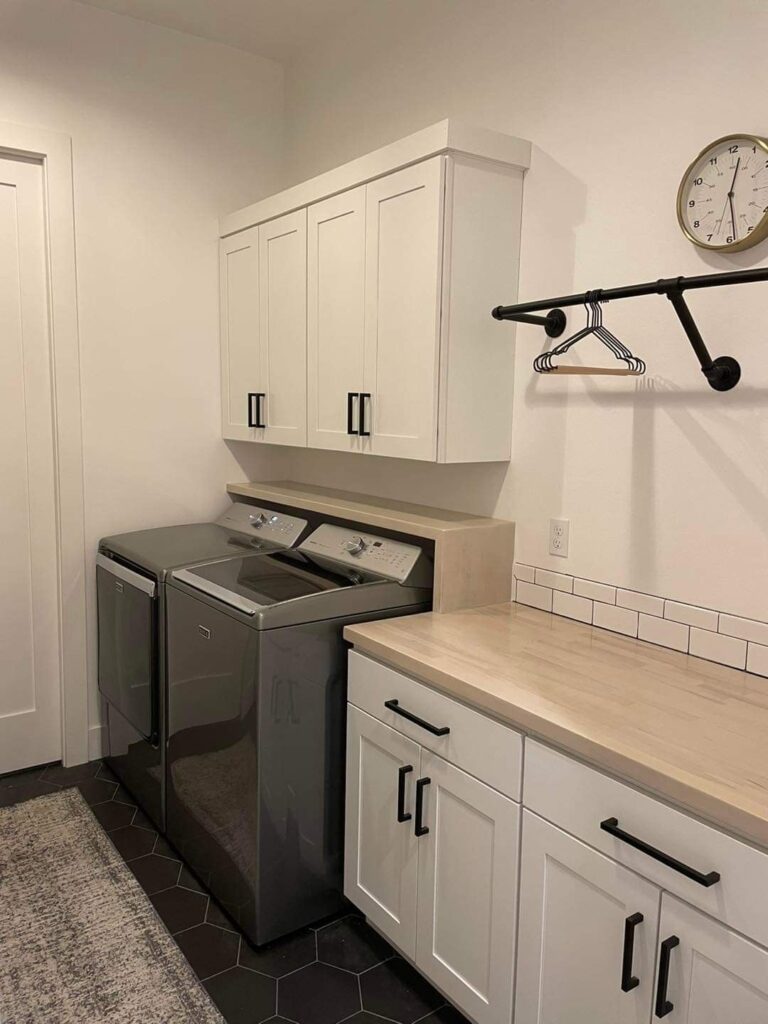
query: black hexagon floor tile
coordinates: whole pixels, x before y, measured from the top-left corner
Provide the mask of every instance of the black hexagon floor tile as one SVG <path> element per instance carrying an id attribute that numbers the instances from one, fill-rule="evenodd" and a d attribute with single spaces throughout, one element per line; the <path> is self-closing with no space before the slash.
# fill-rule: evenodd
<path id="1" fill-rule="evenodd" d="M 268 945 L 256 948 L 244 940 L 240 952 L 240 964 L 251 969 L 276 978 L 280 978 L 312 963 L 317 960 L 315 933 L 308 928 Z"/>
<path id="2" fill-rule="evenodd" d="M 209 900 L 206 917 L 206 922 L 232 931 L 238 931 L 238 927 L 220 907 L 213 898 Z M 241 956 L 243 948 L 246 944 L 244 940 L 241 946 Z"/>
<path id="3" fill-rule="evenodd" d="M 156 910 L 170 932 L 174 933 L 205 922 L 208 903 L 208 897 L 201 893 L 195 892 L 176 886 L 167 889 L 154 894 L 150 898 Z"/>
<path id="4" fill-rule="evenodd" d="M 413 968 L 401 958 L 394 957 L 360 975 L 360 980 L 363 1009 L 402 1024 L 412 1024 L 445 1004 L 445 999 Z"/>
<path id="5" fill-rule="evenodd" d="M 120 854 L 127 861 L 148 855 L 153 852 L 156 838 L 155 834 L 144 829 L 131 825 L 113 830 L 108 835 Z M 126 805 L 117 805 L 110 801 L 112 806 L 128 806 Z"/>
<path id="6" fill-rule="evenodd" d="M 97 774 L 101 765 L 101 761 L 93 761 L 71 767 L 64 767 L 60 764 L 51 765 L 44 769 L 41 776 L 42 780 L 62 786 L 70 786 L 94 778 Z"/>
<path id="7" fill-rule="evenodd" d="M 471 1024 L 459 1011 L 447 1003 L 445 1006 L 430 1014 L 422 1019 L 418 1024 Z"/>
<path id="8" fill-rule="evenodd" d="M 237 966 L 204 981 L 204 986 L 226 1020 L 228 1024 L 257 1024 L 268 1019 L 274 1019 L 276 999 L 276 984 L 275 980 L 248 970 L 242 967 Z"/>
<path id="9" fill-rule="evenodd" d="M 361 1009 L 358 982 L 354 975 L 326 964 L 314 963 L 291 974 L 278 982 L 278 1014 L 298 1024 L 337 1024 Z"/>
<path id="10" fill-rule="evenodd" d="M 204 923 L 175 934 L 175 940 L 198 976 L 202 981 L 237 965 L 240 942 L 240 936 L 235 933 L 223 930 Z"/>
<path id="11" fill-rule="evenodd" d="M 91 809 L 98 821 L 107 832 L 133 824 L 136 809 L 128 805 L 122 804 L 111 801 L 95 804 Z"/>
<path id="12" fill-rule="evenodd" d="M 179 878 L 181 865 L 179 862 L 153 854 L 130 861 L 127 864 L 146 893 L 150 895 L 176 885 Z"/>
<path id="13" fill-rule="evenodd" d="M 111 800 L 115 794 L 118 787 L 113 783 L 93 777 L 80 781 L 75 784 L 86 801 L 90 805 L 94 805 L 102 802 Z"/>
<path id="14" fill-rule="evenodd" d="M 318 956 L 320 961 L 357 973 L 370 969 L 393 955 L 392 947 L 358 916 L 349 916 L 324 927 L 317 932 Z"/>
<path id="15" fill-rule="evenodd" d="M 35 777 L 23 777 L 15 786 L 5 785 L 0 791 L 0 807 L 10 806 L 40 796 L 61 792 L 60 787 L 43 781 Z"/>
<path id="16" fill-rule="evenodd" d="M 186 865 L 183 865 L 178 882 L 179 885 L 192 890 L 200 892 L 206 892 L 205 888 L 202 884 Z"/>

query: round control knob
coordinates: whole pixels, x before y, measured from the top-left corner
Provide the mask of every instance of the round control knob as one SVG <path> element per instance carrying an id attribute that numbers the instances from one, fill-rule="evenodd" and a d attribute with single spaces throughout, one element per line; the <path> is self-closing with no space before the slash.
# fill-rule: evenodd
<path id="1" fill-rule="evenodd" d="M 258 515 L 252 518 L 251 524 L 254 529 L 260 529 L 267 521 L 267 517 L 263 513 L 259 513 Z"/>
<path id="2" fill-rule="evenodd" d="M 362 537 L 358 537 L 358 538 L 347 541 L 344 546 L 349 553 L 353 555 L 358 555 L 365 551 L 368 546 Z"/>

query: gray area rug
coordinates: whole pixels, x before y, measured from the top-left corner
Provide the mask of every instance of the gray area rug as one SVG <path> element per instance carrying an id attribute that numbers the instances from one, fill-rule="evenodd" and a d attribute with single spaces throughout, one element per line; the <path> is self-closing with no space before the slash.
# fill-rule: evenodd
<path id="1" fill-rule="evenodd" d="M 0 1023 L 7 1024 L 223 1024 L 223 1020 L 144 893 L 76 789 L 70 789 L 0 810 Z"/>

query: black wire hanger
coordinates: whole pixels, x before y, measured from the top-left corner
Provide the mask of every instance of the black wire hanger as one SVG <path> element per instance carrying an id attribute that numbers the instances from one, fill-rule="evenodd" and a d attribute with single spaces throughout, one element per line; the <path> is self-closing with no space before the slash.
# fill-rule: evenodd
<path id="1" fill-rule="evenodd" d="M 584 305 L 587 312 L 587 325 L 575 334 L 551 350 L 541 354 L 534 361 L 534 370 L 539 373 L 555 373 L 589 375 L 639 375 L 646 372 L 646 363 L 632 353 L 603 323 L 600 290 L 587 292 L 584 297 Z M 554 365 L 553 359 L 562 355 L 581 340 L 593 334 L 620 362 L 624 362 L 627 366 L 601 367 L 574 365 Z"/>

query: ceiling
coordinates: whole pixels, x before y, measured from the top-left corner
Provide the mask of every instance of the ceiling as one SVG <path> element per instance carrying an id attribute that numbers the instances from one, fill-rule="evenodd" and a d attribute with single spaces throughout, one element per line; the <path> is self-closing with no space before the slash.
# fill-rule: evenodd
<path id="1" fill-rule="evenodd" d="M 386 0 L 79 0 L 89 5 L 236 47 L 258 55 L 278 60 L 287 60 L 305 48 L 339 21 L 359 10 L 361 3 L 386 3 Z"/>

